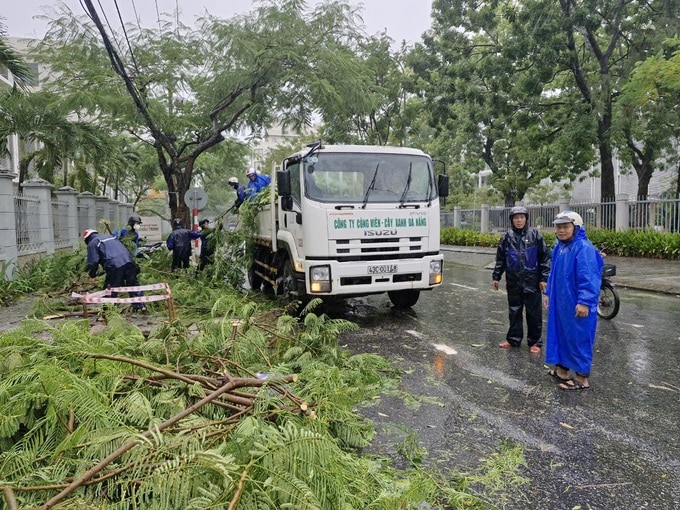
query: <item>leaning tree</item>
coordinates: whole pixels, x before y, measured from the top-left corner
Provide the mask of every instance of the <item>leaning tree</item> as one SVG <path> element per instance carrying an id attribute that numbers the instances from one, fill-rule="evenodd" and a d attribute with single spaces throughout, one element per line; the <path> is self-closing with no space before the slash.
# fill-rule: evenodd
<path id="1" fill-rule="evenodd" d="M 60 11 L 53 11 L 50 29 L 40 48 L 40 53 L 53 69 L 54 85 L 94 118 L 118 131 L 125 131 L 153 148 L 168 190 L 172 217 L 188 217 L 184 196 L 191 185 L 199 158 L 227 138 L 240 133 L 257 131 L 279 121 L 292 127 L 310 124 L 315 116 L 350 114 L 367 101 L 371 77 L 368 67 L 355 51 L 362 35 L 357 27 L 357 11 L 346 3 L 333 1 L 311 9 L 294 0 L 259 4 L 252 12 L 226 20 L 208 15 L 200 19 L 198 29 L 191 29 L 169 16 L 154 28 L 127 25 L 114 32 L 90 0 L 84 0 L 88 17 L 77 17 L 62 4 Z"/>

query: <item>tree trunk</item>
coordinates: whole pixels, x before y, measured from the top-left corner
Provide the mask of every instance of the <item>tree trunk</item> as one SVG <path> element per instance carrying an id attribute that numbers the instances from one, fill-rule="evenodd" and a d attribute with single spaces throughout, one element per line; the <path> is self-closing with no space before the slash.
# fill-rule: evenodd
<path id="1" fill-rule="evenodd" d="M 611 202 L 615 201 L 615 184 L 613 158 L 610 135 L 611 131 L 612 118 L 611 113 L 611 99 L 605 107 L 606 112 L 598 122 L 598 140 L 601 168 L 601 202 Z"/>

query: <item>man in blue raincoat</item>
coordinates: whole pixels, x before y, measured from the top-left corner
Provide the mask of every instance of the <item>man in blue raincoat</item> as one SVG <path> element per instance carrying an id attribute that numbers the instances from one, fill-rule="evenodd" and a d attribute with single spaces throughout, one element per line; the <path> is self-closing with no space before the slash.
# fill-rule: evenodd
<path id="1" fill-rule="evenodd" d="M 259 192 L 270 184 L 271 180 L 269 176 L 257 173 L 255 169 L 251 167 L 246 170 L 246 174 L 248 178 L 247 191 L 248 200 L 252 200 Z"/>
<path id="2" fill-rule="evenodd" d="M 587 238 L 582 218 L 578 213 L 571 211 L 563 211 L 558 214 L 554 221 L 558 243 L 552 250 L 552 266 L 546 289 L 546 306 L 548 310 L 546 352 L 546 363 L 556 365 L 548 374 L 560 382 L 559 387 L 564 390 L 582 390 L 590 387 L 588 379 L 591 371 L 597 319 L 597 307 L 599 298 L 603 264 L 603 260 L 599 252 Z M 574 371 L 574 377 L 570 378 L 570 371 Z"/>

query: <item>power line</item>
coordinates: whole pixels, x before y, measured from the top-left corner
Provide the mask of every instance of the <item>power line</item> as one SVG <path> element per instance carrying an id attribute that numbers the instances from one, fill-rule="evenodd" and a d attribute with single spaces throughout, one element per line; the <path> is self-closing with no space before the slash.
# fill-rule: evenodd
<path id="1" fill-rule="evenodd" d="M 174 152 L 171 145 L 167 141 L 165 136 L 156 124 L 153 119 L 133 81 L 127 73 L 123 63 L 112 44 L 100 19 L 92 3 L 92 0 L 84 0 L 91 18 L 95 24 L 101 35 L 103 43 L 108 54 L 114 71 L 122 77 L 129 93 L 133 100 L 137 109 L 144 118 L 147 126 L 151 132 L 154 139 L 163 145 L 164 148 L 171 154 Z"/>
<path id="2" fill-rule="evenodd" d="M 141 33 L 142 30 L 141 21 L 141 19 L 136 8 L 135 1 L 133 0 L 131 0 L 132 7 L 134 12 L 138 27 Z"/>
<path id="3" fill-rule="evenodd" d="M 103 7 L 101 3 L 101 0 L 97 0 L 98 3 L 101 11 L 112 35 L 113 40 L 119 51 L 122 53 L 120 46 L 115 36 L 117 34 L 116 33 L 113 29 L 110 23 Z"/>
<path id="4" fill-rule="evenodd" d="M 130 42 L 120 10 L 117 0 L 114 0 L 114 3 L 119 19 L 124 36 L 126 42 L 129 50 L 132 62 L 133 62 L 134 68 L 139 74 L 139 69 L 134 53 L 133 49 Z"/>
<path id="5" fill-rule="evenodd" d="M 156 0 L 154 0 L 156 10 L 157 14 L 157 19 L 159 30 L 159 35 L 162 35 L 162 28 L 161 23 L 160 14 L 158 6 L 158 1 Z"/>

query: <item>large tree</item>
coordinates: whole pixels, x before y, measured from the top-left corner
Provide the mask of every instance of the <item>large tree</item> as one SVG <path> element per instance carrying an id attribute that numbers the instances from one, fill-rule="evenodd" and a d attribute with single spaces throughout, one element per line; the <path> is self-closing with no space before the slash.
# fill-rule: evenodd
<path id="1" fill-rule="evenodd" d="M 473 1 L 434 1 L 433 6 L 434 27 L 425 35 L 422 45 L 417 45 L 409 60 L 418 77 L 431 123 L 437 130 L 436 136 L 449 146 L 449 156 L 453 169 L 458 169 L 452 180 L 453 185 L 466 183 L 468 173 L 478 173 L 486 168 L 492 171 L 490 183 L 503 194 L 507 206 L 523 198 L 528 189 L 548 176 L 557 180 L 573 177 L 587 168 L 591 158 L 591 142 L 588 138 L 588 130 L 572 128 L 577 122 L 589 123 L 582 108 L 568 98 L 550 92 L 550 85 L 555 79 L 554 68 L 549 61 L 539 58 L 541 44 L 527 35 L 528 28 L 522 21 L 522 12 L 516 2 L 499 1 L 481 3 Z"/>
<path id="2" fill-rule="evenodd" d="M 624 87 L 619 101 L 621 114 L 619 120 L 627 150 L 623 151 L 624 159 L 632 165 L 638 177 L 638 195 L 642 200 L 648 196 L 649 182 L 656 167 L 675 167 L 678 174 L 674 192 L 680 194 L 680 155 L 677 150 L 680 139 L 680 74 L 680 39 L 674 38 L 665 41 L 658 52 L 637 65 L 631 77 Z"/>
<path id="3" fill-rule="evenodd" d="M 600 196 L 603 201 L 614 200 L 615 190 L 614 155 L 617 148 L 624 161 L 632 162 L 639 172 L 640 182 L 639 194 L 646 195 L 654 159 L 661 156 L 659 149 L 666 141 L 638 138 L 646 129 L 644 116 L 637 117 L 624 105 L 618 104 L 621 92 L 637 62 L 656 52 L 669 33 L 678 33 L 678 3 L 665 0 L 561 0 L 557 2 L 546 0 L 524 0 L 527 24 L 534 27 L 549 26 L 554 28 L 551 34 L 538 30 L 532 33 L 532 38 L 542 44 L 541 58 L 553 62 L 555 75 L 565 74 L 571 78 L 562 80 L 561 90 L 570 89 L 579 95 L 581 101 L 587 108 L 596 142 L 601 180 Z"/>
<path id="4" fill-rule="evenodd" d="M 250 13 L 226 20 L 206 15 L 196 31 L 177 23 L 174 16 L 153 29 L 142 29 L 128 26 L 116 34 L 103 25 L 101 13 L 85 0 L 91 20 L 77 19 L 63 5 L 61 15 L 54 19 L 40 52 L 52 65 L 61 92 L 101 121 L 115 129 L 124 130 L 153 147 L 170 196 L 172 216 L 188 216 L 183 196 L 190 187 L 199 158 L 229 136 L 268 126 L 278 121 L 295 127 L 311 123 L 315 114 L 324 119 L 328 115 L 351 114 L 347 105 L 365 104 L 371 80 L 356 52 L 359 35 L 355 23 L 355 10 L 343 2 L 329 2 L 308 10 L 301 1 L 291 0 L 262 3 Z"/>
<path id="5" fill-rule="evenodd" d="M 323 139 L 333 143 L 360 143 L 378 145 L 393 145 L 402 146 L 407 143 L 409 130 L 406 112 L 408 96 L 405 86 L 408 74 L 404 62 L 406 51 L 405 46 L 394 52 L 391 47 L 393 40 L 384 33 L 377 36 L 370 37 L 360 44 L 358 51 L 359 58 L 363 61 L 365 77 L 369 86 L 363 102 L 337 105 L 340 109 L 337 115 L 328 116 L 321 128 L 321 135 Z"/>

